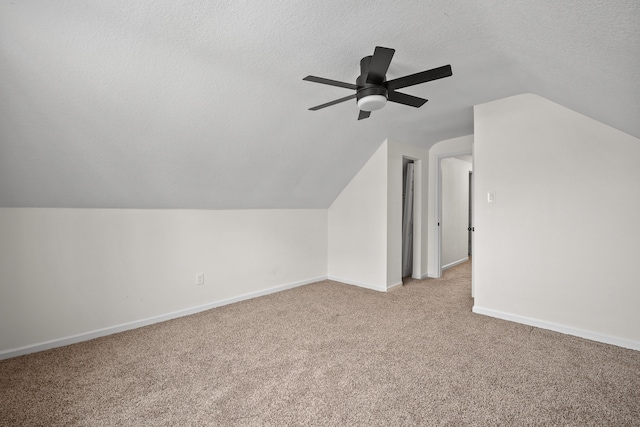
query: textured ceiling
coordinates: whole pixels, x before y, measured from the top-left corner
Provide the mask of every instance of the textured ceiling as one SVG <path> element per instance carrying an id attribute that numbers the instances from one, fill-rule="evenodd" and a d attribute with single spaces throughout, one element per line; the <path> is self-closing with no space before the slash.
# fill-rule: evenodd
<path id="1" fill-rule="evenodd" d="M 247 1 L 12 1 L 0 0 L 0 207 L 229 208 L 327 208 L 383 140 L 388 138 L 426 148 L 441 140 L 473 133 L 472 106 L 519 93 L 535 93 L 640 138 L 640 4 L 637 0 L 605 1 L 510 0 L 358 1 L 331 0 L 314 2 L 289 0 Z M 314 112 L 307 108 L 350 94 L 349 90 L 301 81 L 308 74 L 354 83 L 359 73 L 359 59 L 372 53 L 376 45 L 397 49 L 387 76 L 390 79 L 451 63 L 454 76 L 402 90 L 430 100 L 420 110 L 392 103 L 359 122 L 355 100 Z"/>

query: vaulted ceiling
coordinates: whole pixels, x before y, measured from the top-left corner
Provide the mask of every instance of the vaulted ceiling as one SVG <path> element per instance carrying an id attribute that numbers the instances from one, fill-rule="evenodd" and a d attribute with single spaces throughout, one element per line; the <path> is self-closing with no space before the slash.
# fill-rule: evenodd
<path id="1" fill-rule="evenodd" d="M 0 1 L 0 207 L 179 208 L 227 209 L 234 208 L 327 208 L 385 138 L 427 148 L 441 140 L 473 133 L 473 105 L 530 91 L 640 138 L 640 4 L 637 0 L 597 1 L 518 0 L 314 1 L 276 0 L 254 1 L 89 1 Z M 361 58 L 372 54 L 376 45 L 397 49 L 387 75 L 388 80 L 450 63 L 454 76 L 409 88 L 403 91 L 430 101 L 419 109 L 391 103 L 360 122 L 355 100 L 313 112 L 307 108 L 351 94 L 349 90 L 302 81 L 307 74 L 355 83 Z"/>

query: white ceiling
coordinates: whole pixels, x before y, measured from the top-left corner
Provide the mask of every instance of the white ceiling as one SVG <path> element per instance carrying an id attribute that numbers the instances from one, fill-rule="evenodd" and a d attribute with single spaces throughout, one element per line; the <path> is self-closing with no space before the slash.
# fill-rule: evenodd
<path id="1" fill-rule="evenodd" d="M 441 140 L 473 133 L 473 105 L 525 92 L 535 93 L 640 138 L 640 4 L 637 0 L 599 1 L 518 0 L 314 1 L 276 0 L 262 1 L 28 1 L 0 1 L 0 207 L 235 208 L 326 208 L 386 138 L 427 148 Z M 454 76 L 402 90 L 430 101 L 419 109 L 391 103 L 365 120 L 358 121 L 355 100 L 314 112 L 307 108 L 351 94 L 345 89 L 302 81 L 308 74 L 355 83 L 361 57 L 372 54 L 376 45 L 397 49 L 387 75 L 389 79 L 449 64 Z"/>

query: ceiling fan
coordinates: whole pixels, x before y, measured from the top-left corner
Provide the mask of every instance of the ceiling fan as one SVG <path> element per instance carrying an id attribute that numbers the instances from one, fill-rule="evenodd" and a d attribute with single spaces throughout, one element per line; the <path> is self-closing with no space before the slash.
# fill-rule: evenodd
<path id="1" fill-rule="evenodd" d="M 386 74 L 395 51 L 394 49 L 377 46 L 373 55 L 364 57 L 360 62 L 361 73 L 354 84 L 308 75 L 303 80 L 355 90 L 355 94 L 310 108 L 314 111 L 349 100 L 356 98 L 360 112 L 357 120 L 368 118 L 372 112 L 381 108 L 389 101 L 419 108 L 428 100 L 395 91 L 403 88 L 451 76 L 452 72 L 451 66 L 447 65 L 387 81 Z"/>

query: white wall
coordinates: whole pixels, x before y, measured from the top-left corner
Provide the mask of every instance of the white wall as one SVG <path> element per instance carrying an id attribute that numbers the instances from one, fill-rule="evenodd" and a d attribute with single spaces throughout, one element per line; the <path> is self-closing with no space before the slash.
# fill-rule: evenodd
<path id="1" fill-rule="evenodd" d="M 393 141 L 385 141 L 329 208 L 329 258 L 328 273 L 330 279 L 383 291 L 402 284 L 402 157 L 408 157 L 414 160 L 415 167 L 414 186 L 414 260 L 413 277 L 422 277 L 426 271 L 427 253 L 426 249 L 427 241 L 426 214 L 428 151 Z"/>
<path id="2" fill-rule="evenodd" d="M 403 157 L 414 159 L 415 174 L 414 179 L 414 209 L 413 268 L 412 277 L 421 278 L 426 276 L 427 264 L 427 256 L 428 232 L 426 224 L 428 180 L 428 151 L 417 147 L 391 141 L 388 144 L 388 183 L 387 226 L 388 230 L 387 245 L 387 287 L 389 288 L 402 283 L 402 227 Z"/>
<path id="3" fill-rule="evenodd" d="M 640 350 L 640 275 L 637 268 L 640 237 L 638 222 L 640 207 L 640 140 L 535 95 L 527 94 L 508 98 L 475 107 L 474 181 L 475 233 L 474 265 L 475 295 L 475 312 L 543 327 Z M 487 192 L 495 192 L 496 204 L 487 204 Z"/>
<path id="4" fill-rule="evenodd" d="M 328 210 L 328 276 L 333 280 L 379 290 L 386 291 L 387 285 L 387 142 L 385 141 L 335 200 Z"/>
<path id="5" fill-rule="evenodd" d="M 441 171 L 442 193 L 441 198 L 442 208 L 441 228 L 442 232 L 441 241 L 441 264 L 444 269 L 468 260 L 469 192 L 469 173 L 471 169 L 471 163 L 454 158 L 446 158 L 441 160 Z"/>
<path id="6" fill-rule="evenodd" d="M 427 271 L 429 277 L 440 277 L 440 263 L 438 255 L 438 225 L 439 213 L 437 209 L 437 202 L 439 181 L 438 172 L 438 162 L 444 158 L 464 154 L 472 154 L 474 147 L 474 135 L 469 135 L 442 141 L 435 144 L 429 149 L 428 206 L 427 224 L 428 232 L 428 266 Z"/>
<path id="7" fill-rule="evenodd" d="M 59 209 L 0 208 L 0 359 L 84 340 L 160 321 L 330 277 L 335 280 L 383 291 L 401 282 L 402 156 L 415 160 L 414 277 L 420 277 L 426 269 L 427 253 L 426 205 L 427 151 L 415 147 L 385 141 L 328 210 L 241 210 L 231 211 L 181 210 Z M 205 285 L 195 286 L 196 273 L 205 273 Z"/>
<path id="8" fill-rule="evenodd" d="M 231 211 L 182 210 L 34 209 L 0 209 L 0 358 L 81 340 L 169 318 L 221 304 L 323 279 L 327 276 L 327 210 L 247 210 Z M 196 273 L 205 274 L 205 285 L 195 286 Z"/>

